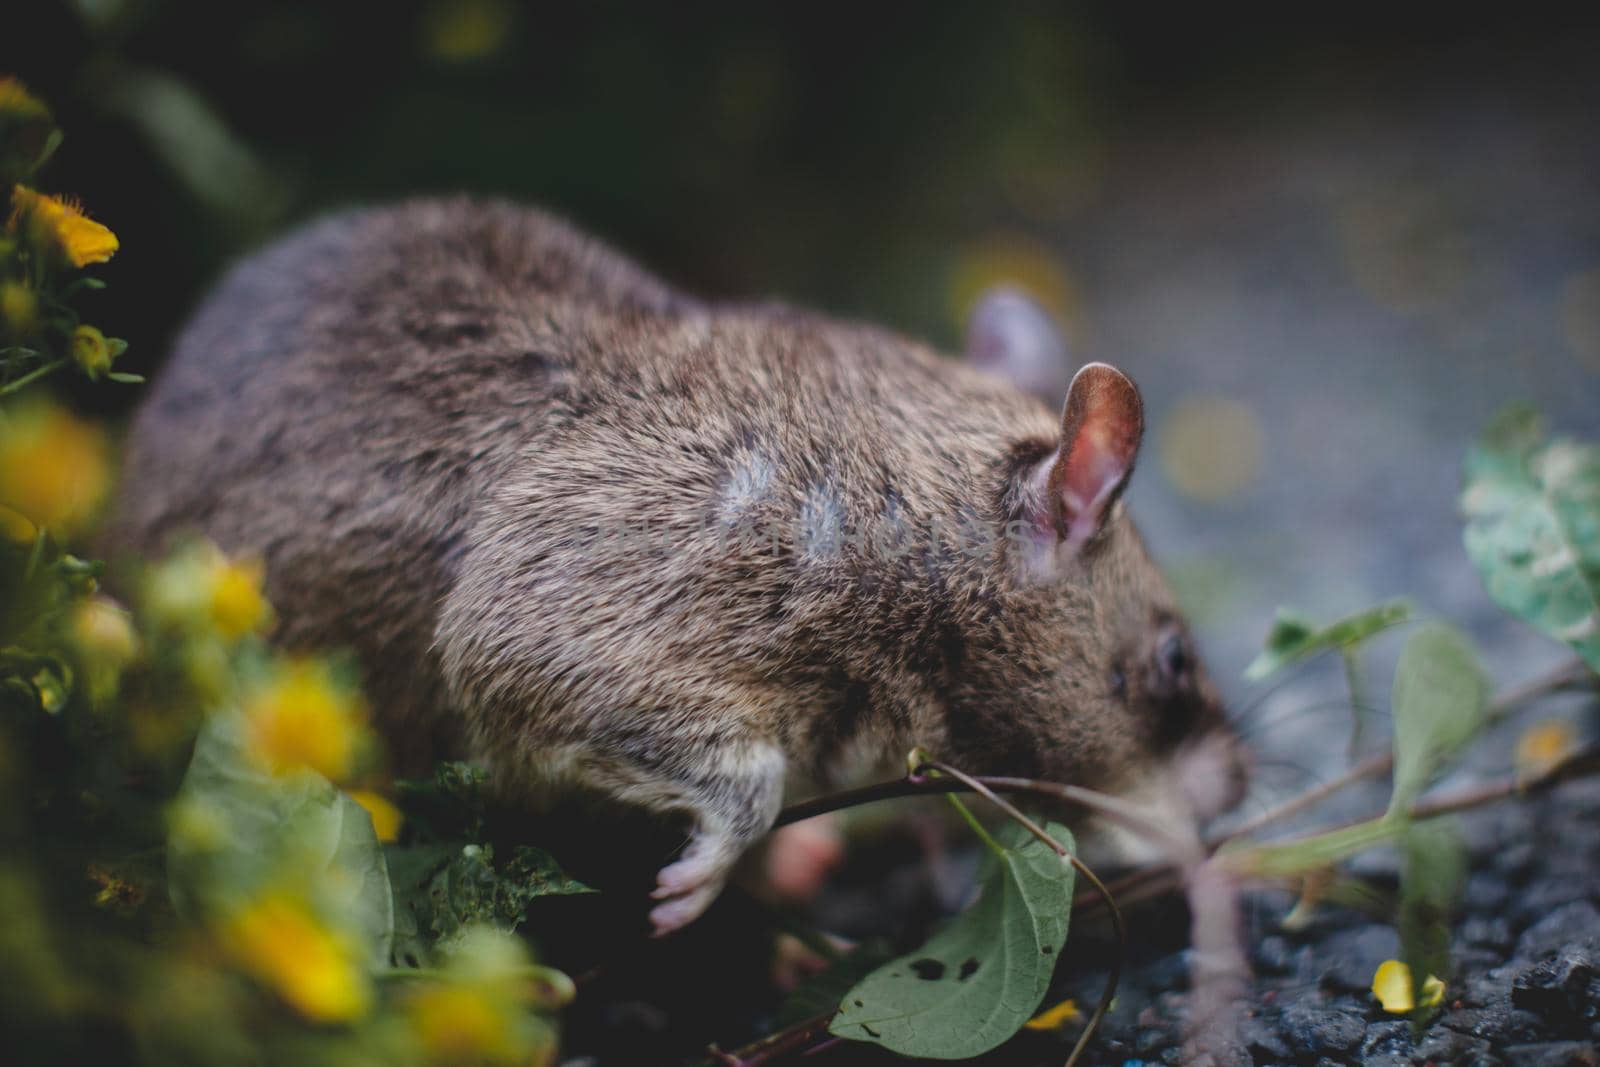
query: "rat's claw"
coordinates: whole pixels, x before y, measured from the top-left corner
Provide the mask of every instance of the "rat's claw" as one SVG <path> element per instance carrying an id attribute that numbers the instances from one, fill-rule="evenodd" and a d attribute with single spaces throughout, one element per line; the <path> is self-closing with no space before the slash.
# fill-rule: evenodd
<path id="1" fill-rule="evenodd" d="M 662 937 L 677 931 L 699 917 L 717 896 L 721 885 L 710 885 L 701 887 L 683 895 L 670 898 L 652 909 L 650 918 L 654 927 L 653 936 Z M 653 896 L 660 896 L 659 890 Z"/>

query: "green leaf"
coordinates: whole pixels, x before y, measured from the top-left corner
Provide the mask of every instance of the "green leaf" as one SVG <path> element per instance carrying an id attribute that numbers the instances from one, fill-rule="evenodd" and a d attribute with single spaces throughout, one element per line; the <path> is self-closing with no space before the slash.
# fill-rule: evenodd
<path id="1" fill-rule="evenodd" d="M 125 384 L 141 384 L 147 380 L 141 375 L 130 373 L 113 371 L 108 373 L 106 376 L 109 380 Z"/>
<path id="2" fill-rule="evenodd" d="M 773 1020 L 776 1027 L 785 1028 L 821 1015 L 833 1013 L 852 988 L 872 972 L 894 957 L 894 951 L 884 939 L 873 939 L 859 945 L 847 955 L 800 984 L 781 1004 Z"/>
<path id="3" fill-rule="evenodd" d="M 1075 874 L 1069 863 L 1018 825 L 1010 822 L 994 835 L 1004 850 L 990 857 L 977 902 L 936 934 L 922 948 L 876 969 L 844 995 L 829 1031 L 839 1037 L 875 1043 L 902 1055 L 936 1059 L 965 1059 L 982 1054 L 1006 1041 L 1032 1016 L 1045 995 L 1067 935 Z M 1044 828 L 1071 851 L 1076 847 L 1069 830 L 1052 823 Z"/>
<path id="4" fill-rule="evenodd" d="M 1264 650 L 1246 667 L 1244 679 L 1253 682 L 1263 680 L 1288 666 L 1325 651 L 1348 648 L 1364 641 L 1378 632 L 1406 621 L 1411 616 L 1411 605 L 1405 599 L 1395 599 L 1345 617 L 1320 628 L 1311 620 L 1291 610 L 1280 608 L 1267 638 Z"/>
<path id="5" fill-rule="evenodd" d="M 1450 971 L 1450 918 L 1466 874 L 1467 856 L 1453 820 L 1440 819 L 1408 826 L 1401 842 L 1403 850 L 1399 928 L 1402 960 L 1409 966 L 1414 985 L 1413 994 L 1418 1007 L 1413 1013 L 1413 1022 L 1422 1024 L 1439 1009 L 1422 1006 L 1421 986 L 1430 975 L 1448 979 Z"/>
<path id="6" fill-rule="evenodd" d="M 485 925 L 512 932 L 526 920 L 529 904 L 539 897 L 593 893 L 597 891 L 567 875 L 547 851 L 529 846 L 516 846 L 507 861 L 496 864 L 491 845 L 454 842 L 432 842 L 388 848 L 389 866 L 397 907 L 393 960 L 400 966 L 422 966 L 433 958 L 435 946 L 454 938 L 469 925 Z"/>
<path id="7" fill-rule="evenodd" d="M 319 775 L 308 771 L 278 777 L 252 762 L 244 744 L 241 718 L 236 713 L 218 712 L 201 729 L 177 802 L 205 815 L 220 832 L 211 838 L 175 832 L 168 841 L 169 892 L 179 914 L 196 914 L 246 895 L 283 872 L 292 872 L 339 899 L 351 928 L 363 936 L 375 964 L 388 963 L 393 935 L 394 906 L 385 856 L 366 810 Z"/>
<path id="8" fill-rule="evenodd" d="M 1396 668 L 1392 699 L 1395 759 L 1394 786 L 1387 818 L 1402 816 L 1447 761 L 1482 729 L 1486 721 L 1490 688 L 1470 640 L 1454 626 L 1434 621 L 1417 630 L 1406 642 Z"/>
<path id="9" fill-rule="evenodd" d="M 1467 520 L 1463 535 L 1465 546 L 1491 598 L 1501 607 L 1553 637 L 1568 643 L 1594 668 L 1600 671 L 1600 447 L 1561 438 L 1545 443 L 1541 420 L 1528 408 L 1513 408 L 1501 414 L 1466 458 L 1461 507 Z"/>

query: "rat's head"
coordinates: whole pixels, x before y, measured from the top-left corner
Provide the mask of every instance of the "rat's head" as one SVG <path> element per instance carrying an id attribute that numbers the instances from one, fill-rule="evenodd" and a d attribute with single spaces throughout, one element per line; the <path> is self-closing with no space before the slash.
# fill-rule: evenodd
<path id="1" fill-rule="evenodd" d="M 983 604 L 950 714 L 952 747 L 994 773 L 1027 773 L 1139 797 L 1202 821 L 1232 807 L 1242 795 L 1248 762 L 1199 659 L 1193 637 L 1160 570 L 1154 563 L 1120 499 L 1134 468 L 1145 425 L 1140 394 L 1131 380 L 1112 366 L 1092 362 L 1072 377 L 1056 438 L 1020 440 L 1000 463 L 996 510 L 1005 530 L 999 575 Z M 1006 345 L 1037 346 L 1030 333 L 1050 326 L 1036 309 L 1027 325 L 997 313 L 990 303 L 990 320 L 1008 327 L 1006 337 L 975 336 L 1002 365 Z"/>

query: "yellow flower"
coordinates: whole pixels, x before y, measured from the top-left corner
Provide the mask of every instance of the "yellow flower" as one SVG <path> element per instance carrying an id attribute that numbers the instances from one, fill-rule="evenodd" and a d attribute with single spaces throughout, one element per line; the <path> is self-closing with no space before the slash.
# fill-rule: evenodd
<path id="1" fill-rule="evenodd" d="M 138 641 L 127 612 L 108 597 L 96 595 L 80 603 L 74 610 L 70 625 L 72 640 L 85 666 L 91 697 L 97 705 L 115 694 L 121 671 L 138 655 Z"/>
<path id="2" fill-rule="evenodd" d="M 416 990 L 406 1002 L 406 1013 L 418 1043 L 432 1062 L 538 1066 L 550 1062 L 556 1049 L 550 1029 L 536 1013 L 538 1006 L 556 1006 L 570 996 L 570 982 L 556 972 L 545 972 L 561 986 L 541 1002 L 525 947 L 516 937 L 494 930 L 474 926 L 463 932 L 445 967 L 445 980 Z"/>
<path id="3" fill-rule="evenodd" d="M 1549 719 L 1528 728 L 1518 737 L 1514 759 L 1518 775 L 1523 778 L 1535 777 L 1553 768 L 1575 749 L 1576 734 L 1571 724 L 1563 720 Z"/>
<path id="4" fill-rule="evenodd" d="M 367 740 L 362 702 L 354 691 L 337 683 L 326 665 L 312 660 L 297 660 L 280 667 L 273 678 L 247 702 L 245 713 L 249 749 L 258 761 L 274 773 L 285 774 L 308 768 L 335 782 L 347 778 Z"/>
<path id="5" fill-rule="evenodd" d="M 1081 1017 L 1081 1013 L 1074 999 L 1067 999 L 1035 1016 L 1024 1024 L 1024 1028 L 1032 1030 L 1056 1030 L 1068 1023 L 1078 1021 Z"/>
<path id="6" fill-rule="evenodd" d="M 1407 1014 L 1419 1005 L 1413 990 L 1412 974 L 1408 965 L 1401 961 L 1391 959 L 1381 964 L 1375 973 L 1372 985 L 1372 991 L 1385 1011 L 1394 1014 Z M 1420 1006 L 1427 1008 L 1435 1007 L 1442 1002 L 1445 987 L 1443 981 L 1431 975 L 1423 982 L 1420 992 Z"/>
<path id="7" fill-rule="evenodd" d="M 264 628 L 270 620 L 271 610 L 262 592 L 263 568 L 258 560 L 223 560 L 211 573 L 210 610 L 213 624 L 226 639 L 233 640 Z"/>
<path id="8" fill-rule="evenodd" d="M 50 119 L 50 113 L 47 107 L 27 90 L 21 81 L 11 76 L 0 77 L 0 115 L 28 119 Z"/>
<path id="9" fill-rule="evenodd" d="M 348 795 L 367 811 L 372 820 L 376 836 L 380 842 L 389 843 L 397 840 L 399 830 L 403 820 L 400 810 L 391 802 L 379 793 L 365 790 L 351 790 Z"/>
<path id="10" fill-rule="evenodd" d="M 209 542 L 198 542 L 181 549 L 152 573 L 148 586 L 150 614 L 162 624 L 179 628 L 210 628 L 229 643 L 269 628 L 273 620 L 271 607 L 262 592 L 264 569 L 259 560 L 247 557 L 231 559 Z"/>
<path id="11" fill-rule="evenodd" d="M 353 939 L 325 925 L 298 896 L 275 891 L 241 909 L 223 923 L 218 936 L 226 952 L 241 969 L 272 990 L 308 1020 L 325 1023 L 345 1022 L 361 1017 L 370 1007 L 371 993 L 362 956 Z"/>
<path id="12" fill-rule="evenodd" d="M 0 284 L 0 324 L 4 329 L 4 335 L 16 339 L 23 339 L 32 335 L 38 324 L 38 301 L 36 292 L 24 282 L 8 281 Z"/>
<path id="13" fill-rule="evenodd" d="M 98 328 L 90 325 L 79 325 L 74 330 L 69 341 L 72 358 L 91 380 L 98 380 L 110 370 L 113 358 L 111 348 L 103 334 Z"/>
<path id="14" fill-rule="evenodd" d="M 11 414 L 0 427 L 0 505 L 16 512 L 35 525 L 57 530 L 69 530 L 82 524 L 98 507 L 110 483 L 107 439 L 98 428 L 50 405 L 36 404 Z"/>
<path id="15" fill-rule="evenodd" d="M 132 660 L 137 653 L 138 644 L 128 612 L 108 597 L 96 595 L 79 604 L 72 617 L 72 632 L 75 643 L 85 655 L 123 665 Z"/>
<path id="16" fill-rule="evenodd" d="M 416 993 L 408 1002 L 407 1013 L 420 1045 L 431 1060 L 446 1063 L 473 1063 L 514 1064 L 525 1060 L 524 1050 L 514 1028 L 515 1018 L 508 1018 L 503 1005 L 497 1003 L 482 990 L 463 986 L 436 986 Z"/>
<path id="17" fill-rule="evenodd" d="M 22 185 L 13 187 L 10 227 L 17 232 L 25 222 L 30 237 L 39 244 L 56 249 L 74 268 L 108 261 L 119 248 L 118 239 L 109 228 L 89 218 L 76 203 L 68 199 L 41 194 Z"/>

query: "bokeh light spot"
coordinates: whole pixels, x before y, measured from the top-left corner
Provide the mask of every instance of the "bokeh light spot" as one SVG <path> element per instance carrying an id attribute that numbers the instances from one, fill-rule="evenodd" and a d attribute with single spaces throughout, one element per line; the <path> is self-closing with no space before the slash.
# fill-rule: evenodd
<path id="1" fill-rule="evenodd" d="M 1249 406 L 1232 398 L 1213 395 L 1196 395 L 1184 398 L 1163 420 L 1160 439 L 1160 459 L 1165 476 L 1183 495 L 1206 502 L 1219 502 L 1243 493 L 1256 483 L 1262 467 L 1263 433 L 1257 416 Z"/>

